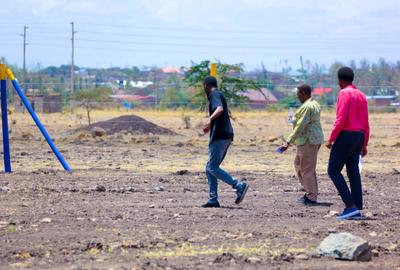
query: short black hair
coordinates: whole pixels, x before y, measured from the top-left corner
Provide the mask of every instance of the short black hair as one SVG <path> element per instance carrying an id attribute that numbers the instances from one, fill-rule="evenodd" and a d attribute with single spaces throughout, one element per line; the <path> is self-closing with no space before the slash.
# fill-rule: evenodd
<path id="1" fill-rule="evenodd" d="M 352 83 L 354 79 L 354 73 L 352 69 L 348 67 L 343 67 L 338 70 L 338 79 L 347 82 Z"/>
<path id="2" fill-rule="evenodd" d="M 303 84 L 299 86 L 298 85 L 297 89 L 302 92 L 309 96 L 311 96 L 312 89 L 311 88 L 308 84 Z"/>
<path id="3" fill-rule="evenodd" d="M 217 81 L 215 77 L 211 76 L 207 76 L 204 80 L 203 82 L 204 84 L 205 85 L 209 87 L 218 87 L 217 85 Z"/>

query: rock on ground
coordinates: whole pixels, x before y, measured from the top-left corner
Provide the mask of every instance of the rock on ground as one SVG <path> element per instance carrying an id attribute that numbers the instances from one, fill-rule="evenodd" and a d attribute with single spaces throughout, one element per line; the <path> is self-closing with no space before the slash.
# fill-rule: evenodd
<path id="1" fill-rule="evenodd" d="M 316 251 L 319 255 L 333 257 L 338 259 L 360 261 L 370 261 L 372 257 L 371 249 L 367 241 L 359 237 L 346 232 L 338 233 L 331 234 L 321 242 L 321 244 L 317 247 Z"/>

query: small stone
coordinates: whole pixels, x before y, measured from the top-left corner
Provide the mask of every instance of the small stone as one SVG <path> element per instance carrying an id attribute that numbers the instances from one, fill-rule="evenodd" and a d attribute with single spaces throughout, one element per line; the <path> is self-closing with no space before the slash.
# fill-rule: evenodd
<path id="1" fill-rule="evenodd" d="M 9 192 L 10 190 L 10 188 L 6 186 L 3 186 L 1 189 L 2 192 Z"/>
<path id="2" fill-rule="evenodd" d="M 155 206 L 156 205 L 153 204 L 149 205 L 149 208 L 155 208 Z"/>
<path id="3" fill-rule="evenodd" d="M 96 186 L 95 190 L 98 192 L 105 192 L 106 190 L 107 189 L 103 186 L 101 185 L 97 185 L 99 186 Z"/>
<path id="4" fill-rule="evenodd" d="M 295 255 L 295 260 L 308 260 L 309 258 L 309 256 L 305 254 L 301 254 L 296 256 Z"/>
<path id="5" fill-rule="evenodd" d="M 377 236 L 377 233 L 374 231 L 368 234 L 370 235 L 368 236 L 375 237 Z"/>
<path id="6" fill-rule="evenodd" d="M 393 168 L 392 171 L 392 173 L 390 174 L 395 175 L 400 175 L 400 171 L 395 168 Z"/>
<path id="7" fill-rule="evenodd" d="M 261 259 L 256 257 L 250 257 L 246 259 L 247 262 L 252 264 L 256 264 L 261 262 Z"/>
<path id="8" fill-rule="evenodd" d="M 156 247 L 162 249 L 166 247 L 166 244 L 164 243 L 157 243 Z"/>
<path id="9" fill-rule="evenodd" d="M 157 186 L 153 189 L 157 192 L 161 192 L 165 190 L 164 187 L 160 186 Z"/>
<path id="10" fill-rule="evenodd" d="M 106 135 L 106 131 L 102 128 L 98 127 L 94 127 L 93 129 L 92 127 L 91 133 L 93 137 L 101 137 L 105 135 Z"/>
<path id="11" fill-rule="evenodd" d="M 366 218 L 370 218 L 374 217 L 373 213 L 372 212 L 369 212 L 365 213 L 365 215 Z"/>
<path id="12" fill-rule="evenodd" d="M 135 192 L 135 189 L 133 187 L 129 187 L 125 189 L 127 190 L 125 191 L 130 192 Z"/>
<path id="13" fill-rule="evenodd" d="M 123 219 L 123 215 L 119 214 L 115 216 L 114 219 L 115 220 L 119 220 Z"/>
<path id="14" fill-rule="evenodd" d="M 377 249 L 373 249 L 371 252 L 374 257 L 378 257 L 379 255 L 379 251 Z"/>
<path id="15" fill-rule="evenodd" d="M 185 175 L 189 173 L 189 171 L 187 170 L 180 170 L 175 173 L 177 175 Z"/>
<path id="16" fill-rule="evenodd" d="M 51 218 L 44 218 L 40 221 L 43 223 L 51 223 L 52 222 Z"/>
<path id="17" fill-rule="evenodd" d="M 340 213 L 337 211 L 330 210 L 328 214 L 323 217 L 326 218 L 330 218 L 338 215 Z"/>
<path id="18" fill-rule="evenodd" d="M 340 213 L 337 211 L 336 211 L 331 210 L 329 213 L 330 216 L 336 216 Z"/>

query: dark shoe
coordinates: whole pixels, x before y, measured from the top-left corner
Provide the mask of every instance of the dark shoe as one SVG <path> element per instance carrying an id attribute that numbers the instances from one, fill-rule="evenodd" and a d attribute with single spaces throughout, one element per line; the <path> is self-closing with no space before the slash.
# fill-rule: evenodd
<path id="1" fill-rule="evenodd" d="M 342 212 L 343 213 L 339 215 L 335 218 L 338 220 L 344 220 L 359 219 L 361 218 L 361 214 L 359 209 L 357 207 L 353 207 L 355 208 L 346 209 Z"/>
<path id="2" fill-rule="evenodd" d="M 203 208 L 219 208 L 220 206 L 219 202 L 218 201 L 214 203 L 207 202 L 207 203 L 202 205 Z"/>
<path id="3" fill-rule="evenodd" d="M 298 199 L 298 202 L 304 205 L 316 205 L 317 203 L 318 202 L 308 199 L 308 198 L 305 194 L 304 196 Z"/>
<path id="4" fill-rule="evenodd" d="M 236 204 L 240 204 L 243 200 L 249 187 L 250 186 L 246 183 L 241 183 L 237 188 L 236 194 L 237 192 L 237 197 L 235 201 Z"/>

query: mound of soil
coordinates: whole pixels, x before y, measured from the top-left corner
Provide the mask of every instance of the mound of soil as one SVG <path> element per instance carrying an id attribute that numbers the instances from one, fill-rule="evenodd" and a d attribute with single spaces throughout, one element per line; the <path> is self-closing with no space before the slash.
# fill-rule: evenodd
<path id="1" fill-rule="evenodd" d="M 161 127 L 138 116 L 134 115 L 130 115 L 126 116 L 122 116 L 105 121 L 97 122 L 87 127 L 86 130 L 90 132 L 94 129 L 99 128 L 103 129 L 107 135 L 110 135 L 118 133 L 143 134 L 147 134 L 151 133 L 156 135 L 176 135 L 176 133 L 168 129 Z"/>

